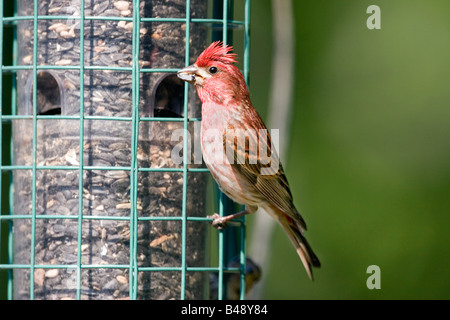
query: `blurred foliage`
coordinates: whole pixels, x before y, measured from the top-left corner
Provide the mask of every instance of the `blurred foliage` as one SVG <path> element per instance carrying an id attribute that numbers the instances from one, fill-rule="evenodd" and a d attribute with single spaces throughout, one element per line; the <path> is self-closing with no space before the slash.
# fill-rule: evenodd
<path id="1" fill-rule="evenodd" d="M 263 298 L 272 299 L 449 299 L 450 235 L 450 108 L 449 76 L 450 72 L 450 18 L 450 2 L 443 0 L 406 0 L 386 1 L 344 0 L 293 0 L 296 29 L 295 94 L 293 106 L 293 121 L 288 158 L 284 161 L 295 202 L 308 224 L 307 237 L 320 258 L 323 266 L 315 272 L 315 282 L 310 282 L 295 252 L 281 228 L 277 227 L 271 249 L 271 265 Z M 259 60 L 260 52 L 271 49 L 261 34 L 266 33 L 267 21 L 259 18 L 259 12 L 270 14 L 270 1 L 253 1 L 252 38 L 252 79 L 264 71 L 263 79 L 269 82 L 270 74 L 265 60 Z M 381 7 L 381 30 L 368 30 L 366 8 L 373 3 Z M 370 290 L 366 287 L 367 269 L 371 264 L 381 267 L 381 290 Z M 256 81 L 251 83 L 252 96 L 259 111 L 267 107 L 256 102 L 268 88 Z"/>

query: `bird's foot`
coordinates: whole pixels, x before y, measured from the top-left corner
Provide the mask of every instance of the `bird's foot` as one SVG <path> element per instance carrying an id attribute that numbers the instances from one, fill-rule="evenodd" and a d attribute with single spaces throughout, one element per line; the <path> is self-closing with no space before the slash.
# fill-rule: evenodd
<path id="1" fill-rule="evenodd" d="M 207 218 L 211 218 L 213 219 L 211 223 L 212 226 L 220 230 L 226 227 L 227 227 L 227 223 L 233 219 L 240 217 L 249 213 L 251 213 L 247 210 L 243 210 L 243 211 L 229 215 L 225 216 L 220 216 L 219 214 L 215 213 L 213 215 L 207 216 Z"/>
<path id="2" fill-rule="evenodd" d="M 230 220 L 225 217 L 222 217 L 220 216 L 216 213 L 212 214 L 214 215 L 207 216 L 207 218 L 212 218 L 211 225 L 219 230 L 225 228 L 227 225 L 226 221 Z"/>

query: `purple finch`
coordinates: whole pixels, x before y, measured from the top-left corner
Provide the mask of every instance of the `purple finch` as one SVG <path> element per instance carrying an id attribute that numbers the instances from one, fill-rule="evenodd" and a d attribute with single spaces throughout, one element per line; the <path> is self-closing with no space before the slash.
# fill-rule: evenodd
<path id="1" fill-rule="evenodd" d="M 293 204 L 293 199 L 287 180 L 275 149 L 272 145 L 272 140 L 262 120 L 252 105 L 243 75 L 235 65 L 236 59 L 231 46 L 225 46 L 219 41 L 213 43 L 202 52 L 194 64 L 178 71 L 178 78 L 195 85 L 202 104 L 201 139 L 202 154 L 206 164 L 221 190 L 234 201 L 245 205 L 245 211 L 223 217 L 213 214 L 213 227 L 223 227 L 227 221 L 242 215 L 255 212 L 260 206 L 280 224 L 293 244 L 311 280 L 312 280 L 312 267 L 320 267 L 319 261 L 304 237 L 305 222 Z"/>

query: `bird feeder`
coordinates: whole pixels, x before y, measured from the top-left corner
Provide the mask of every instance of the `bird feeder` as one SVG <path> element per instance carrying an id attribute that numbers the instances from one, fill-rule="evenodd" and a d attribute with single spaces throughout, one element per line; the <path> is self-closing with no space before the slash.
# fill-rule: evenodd
<path id="1" fill-rule="evenodd" d="M 188 39 L 189 57 L 195 58 L 206 45 L 206 26 L 199 24 L 188 25 L 191 18 L 206 18 L 206 1 L 191 0 L 188 7 L 184 1 L 174 0 L 135 1 L 127 0 L 90 0 L 78 1 L 56 0 L 22 0 L 18 12 L 19 16 L 32 17 L 18 22 L 18 62 L 25 67 L 17 72 L 17 115 L 27 116 L 13 123 L 14 164 L 27 168 L 14 172 L 14 214 L 24 218 L 14 221 L 14 262 L 33 267 L 14 269 L 14 299 L 122 299 L 130 297 L 140 299 L 198 299 L 204 296 L 205 273 L 186 272 L 186 267 L 204 266 L 207 222 L 195 223 L 186 220 L 190 216 L 205 217 L 206 173 L 189 173 L 188 169 L 202 167 L 173 162 L 172 151 L 179 141 L 172 138 L 173 131 L 186 129 L 194 136 L 192 124 L 184 119 L 200 117 L 200 105 L 192 93 L 189 103 L 185 102 L 185 85 L 174 75 L 177 69 L 184 66 Z M 190 29 L 190 36 L 186 39 L 186 29 Z"/>
<path id="2" fill-rule="evenodd" d="M 245 16 L 241 21 L 232 19 L 233 1 L 168 0 L 23 0 L 15 8 L 15 12 L 6 14 L 0 1 L 0 37 L 6 44 L 0 52 L 1 79 L 11 76 L 11 88 L 2 85 L 2 96 L 11 99 L 11 107 L 0 104 L 0 118 L 2 149 L 1 177 L 13 177 L 9 185 L 2 179 L 2 210 L 8 204 L 10 212 L 0 212 L 0 249 L 7 248 L 8 255 L 0 254 L 0 276 L 8 281 L 0 281 L 0 295 L 7 293 L 8 299 L 199 299 L 203 298 L 224 299 L 230 291 L 233 298 L 245 298 L 248 274 L 253 279 L 260 273 L 254 268 L 246 268 L 244 217 L 225 230 L 210 231 L 211 205 L 206 209 L 206 195 L 214 195 L 215 183 L 207 183 L 208 172 L 198 155 L 198 130 L 201 118 L 201 106 L 194 89 L 175 77 L 178 70 L 192 63 L 210 41 L 221 39 L 230 45 L 232 30 L 244 30 L 243 73 L 248 78 L 250 0 L 243 1 Z M 231 214 L 233 205 L 219 192 L 218 215 Z M 9 50 L 13 59 L 9 63 L 2 53 Z M 8 27 L 8 37 L 3 37 Z"/>

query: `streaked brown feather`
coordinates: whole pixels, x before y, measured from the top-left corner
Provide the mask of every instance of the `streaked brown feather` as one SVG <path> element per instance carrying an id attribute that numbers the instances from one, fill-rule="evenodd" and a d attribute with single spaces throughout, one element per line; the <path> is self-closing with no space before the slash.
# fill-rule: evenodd
<path id="1" fill-rule="evenodd" d="M 297 223 L 301 229 L 306 230 L 306 223 L 298 212 L 293 204 L 293 200 L 287 179 L 277 153 L 275 149 L 272 149 L 272 141 L 269 133 L 267 131 L 267 139 L 259 139 L 258 133 L 260 129 L 267 129 L 259 115 L 254 112 L 250 115 L 253 119 L 247 122 L 252 124 L 251 130 L 247 130 L 243 123 L 235 120 L 231 120 L 228 125 L 226 130 L 233 131 L 246 130 L 246 139 L 249 140 L 244 149 L 239 147 L 236 140 L 233 135 L 224 133 L 224 147 L 225 153 L 228 147 L 233 151 L 234 159 L 230 159 L 234 168 L 246 179 L 250 182 L 261 195 L 263 195 L 267 202 L 286 214 Z M 269 174 L 262 175 L 261 170 L 265 167 L 267 171 L 269 166 L 261 162 L 258 153 L 252 152 L 247 148 L 251 145 L 259 147 L 259 143 L 261 143 L 262 150 L 268 150 L 269 162 L 278 161 L 278 170 Z"/>

